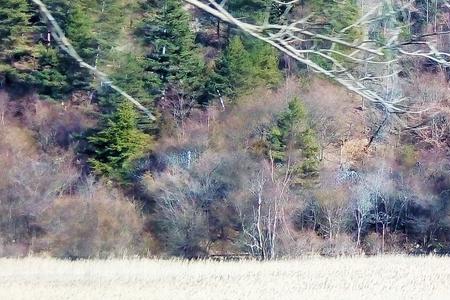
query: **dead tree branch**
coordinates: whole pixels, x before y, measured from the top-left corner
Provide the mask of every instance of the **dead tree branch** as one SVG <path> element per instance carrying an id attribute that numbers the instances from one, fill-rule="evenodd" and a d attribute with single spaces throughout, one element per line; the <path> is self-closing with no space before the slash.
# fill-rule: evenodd
<path id="1" fill-rule="evenodd" d="M 324 33 L 321 26 L 315 22 L 315 14 L 313 13 L 301 19 L 291 21 L 285 24 L 268 24 L 256 25 L 244 22 L 230 14 L 224 6 L 213 0 L 183 0 L 186 2 L 226 22 L 235 26 L 244 32 L 271 45 L 282 52 L 307 66 L 314 72 L 325 75 L 351 91 L 375 104 L 381 105 L 389 113 L 408 113 L 409 109 L 403 104 L 406 99 L 400 95 L 394 97 L 385 94 L 385 90 L 376 83 L 376 79 L 398 76 L 398 69 L 391 67 L 405 57 L 415 57 L 427 58 L 445 66 L 450 66 L 448 61 L 450 54 L 438 51 L 430 42 L 420 41 L 426 46 L 412 51 L 407 49 L 407 43 L 400 40 L 400 26 L 385 26 L 383 34 L 384 42 L 368 39 L 367 28 L 382 21 L 392 23 L 396 21 L 397 14 L 410 8 L 413 3 L 409 2 L 401 7 L 396 7 L 392 0 L 386 0 L 376 5 L 355 22 L 336 33 Z M 381 73 L 371 78 L 361 74 L 358 65 L 372 65 Z M 353 29 L 367 33 L 354 40 L 346 40 L 344 34 Z M 275 3 L 291 6 L 299 1 L 281 1 L 275 0 Z M 320 57 L 327 64 L 319 64 L 312 57 Z M 317 41 L 326 46 L 317 46 Z M 429 35 L 420 36 L 421 40 Z"/>

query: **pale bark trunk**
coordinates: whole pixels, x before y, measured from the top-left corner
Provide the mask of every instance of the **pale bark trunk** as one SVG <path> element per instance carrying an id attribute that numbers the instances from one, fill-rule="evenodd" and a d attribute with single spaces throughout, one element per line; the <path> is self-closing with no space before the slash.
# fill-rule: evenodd
<path id="1" fill-rule="evenodd" d="M 260 246 L 261 258 L 263 260 L 265 260 L 266 256 L 265 250 L 264 247 L 263 236 L 261 226 L 261 214 L 262 196 L 260 191 L 258 194 L 258 203 L 257 222 L 258 240 L 259 248 Z"/>

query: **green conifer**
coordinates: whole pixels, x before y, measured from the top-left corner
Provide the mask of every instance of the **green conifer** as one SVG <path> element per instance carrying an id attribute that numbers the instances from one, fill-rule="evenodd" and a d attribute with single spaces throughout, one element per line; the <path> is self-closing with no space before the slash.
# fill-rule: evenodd
<path id="1" fill-rule="evenodd" d="M 144 4 L 145 10 L 150 12 L 144 17 L 143 23 L 139 26 L 139 33 L 143 35 L 144 43 L 150 46 L 151 50 L 147 57 L 147 61 L 148 69 L 159 76 L 159 95 L 162 95 L 169 87 L 181 90 L 181 92 L 197 99 L 201 98 L 204 93 L 205 75 L 206 69 L 198 48 L 195 43 L 195 37 L 190 26 L 190 16 L 184 9 L 181 0 L 164 0 L 157 3 L 156 11 L 149 1 Z"/>
<path id="2" fill-rule="evenodd" d="M 29 22 L 31 16 L 29 4 L 26 0 L 2 0 L 0 7 L 0 55 L 11 55 L 22 50 L 26 43 L 26 35 L 31 29 Z M 0 57 L 0 58 L 4 59 L 7 57 Z"/>
<path id="3" fill-rule="evenodd" d="M 274 87 L 281 81 L 282 75 L 278 67 L 278 56 L 275 50 L 261 42 L 255 41 L 248 42 L 246 46 L 240 36 L 234 36 L 231 40 L 222 57 L 217 64 L 215 73 L 212 77 L 209 86 L 210 93 L 215 94 L 219 91 L 223 95 L 233 98 L 246 93 L 258 86 L 262 86 Z"/>
<path id="4" fill-rule="evenodd" d="M 278 163 L 285 164 L 288 160 L 288 155 L 297 153 L 303 158 L 299 161 L 294 163 L 293 170 L 298 175 L 312 175 L 317 172 L 318 164 L 318 154 L 319 148 L 313 130 L 308 123 L 306 110 L 302 103 L 296 98 L 288 103 L 288 107 L 279 117 L 276 125 L 271 130 L 269 138 L 272 158 Z"/>
<path id="5" fill-rule="evenodd" d="M 137 129 L 137 114 L 133 106 L 128 102 L 122 102 L 118 107 L 116 112 L 105 122 L 104 129 L 88 138 L 90 144 L 94 150 L 92 157 L 89 161 L 95 173 L 102 175 L 106 175 L 118 179 L 124 179 L 130 168 L 130 164 L 134 158 L 139 157 L 150 143 L 150 137 Z"/>

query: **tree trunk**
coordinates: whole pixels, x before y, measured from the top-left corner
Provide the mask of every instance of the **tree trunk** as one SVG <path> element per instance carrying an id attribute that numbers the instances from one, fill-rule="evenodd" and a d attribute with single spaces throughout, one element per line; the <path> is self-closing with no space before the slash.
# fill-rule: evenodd
<path id="1" fill-rule="evenodd" d="M 219 49 L 220 48 L 223 48 L 221 47 L 222 45 L 221 41 L 220 28 L 220 19 L 217 19 L 216 32 L 218 44 Z"/>
<path id="2" fill-rule="evenodd" d="M 265 250 L 264 247 L 263 236 L 261 226 L 261 214 L 262 196 L 260 191 L 258 194 L 258 208 L 257 223 L 258 239 L 258 243 L 260 248 L 261 260 L 265 260 L 266 256 Z"/>
<path id="3" fill-rule="evenodd" d="M 360 248 L 361 244 L 361 226 L 362 225 L 358 224 L 357 235 L 357 248 Z"/>
<path id="4" fill-rule="evenodd" d="M 328 216 L 329 230 L 329 240 L 331 241 L 333 239 L 332 230 L 332 221 L 330 216 Z"/>
<path id="5" fill-rule="evenodd" d="M 270 259 L 276 258 L 275 257 L 275 251 L 276 235 L 277 223 L 278 215 L 277 206 L 275 202 L 275 212 L 273 224 L 271 240 L 271 248 Z"/>

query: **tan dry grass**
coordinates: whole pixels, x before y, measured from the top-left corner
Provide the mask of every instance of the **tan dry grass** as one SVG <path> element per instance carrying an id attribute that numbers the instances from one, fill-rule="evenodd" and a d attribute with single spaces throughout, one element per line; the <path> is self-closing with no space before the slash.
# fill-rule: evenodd
<path id="1" fill-rule="evenodd" d="M 285 299 L 450 299 L 450 258 L 386 256 L 367 258 L 345 258 L 333 259 L 315 258 L 261 263 L 256 261 L 240 262 L 222 262 L 200 261 L 195 262 L 152 260 L 112 260 L 100 261 L 92 260 L 75 262 L 36 258 L 16 259 L 0 259 L 0 299 L 81 299 L 85 300 L 136 299 L 234 299 L 257 300 L 270 299 L 280 300 Z"/>

